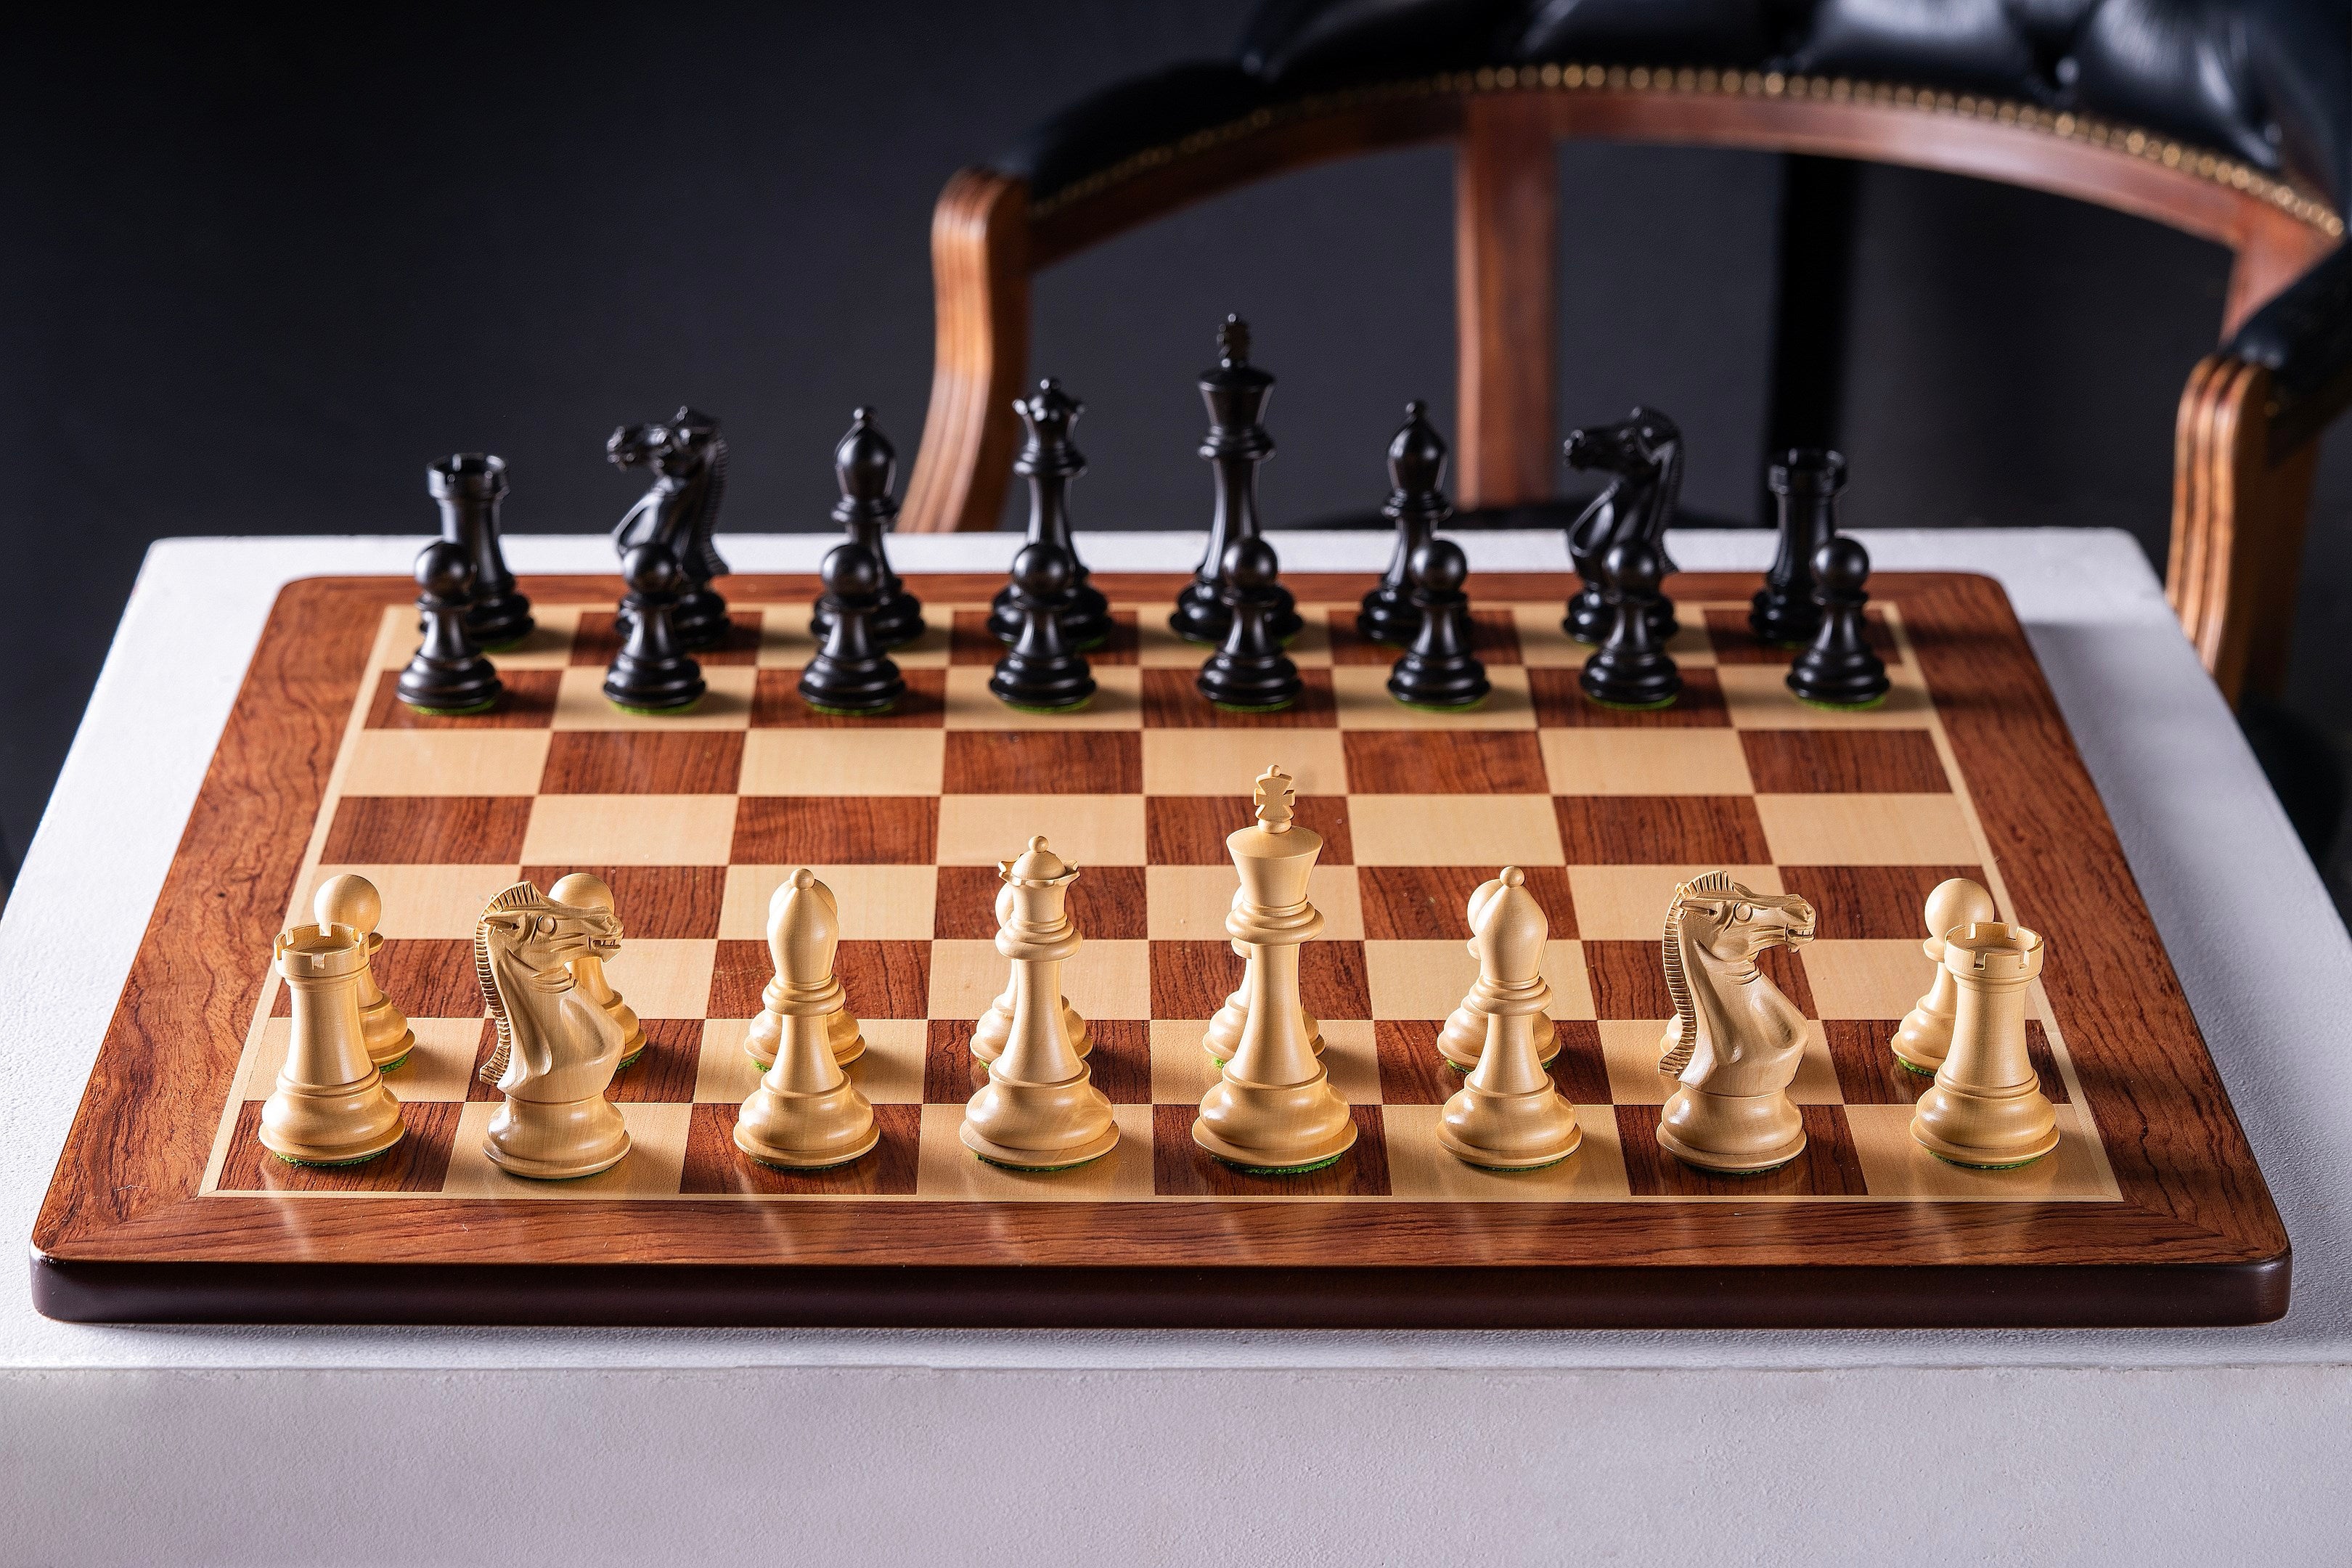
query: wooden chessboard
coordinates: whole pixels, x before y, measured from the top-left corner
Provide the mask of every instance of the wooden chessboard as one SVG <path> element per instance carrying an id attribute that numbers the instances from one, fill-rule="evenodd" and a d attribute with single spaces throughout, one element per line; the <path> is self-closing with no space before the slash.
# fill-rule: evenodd
<path id="1" fill-rule="evenodd" d="M 1744 625 L 1752 576 L 1680 577 L 1682 701 L 1656 714 L 1605 710 L 1580 699 L 1559 574 L 1496 574 L 1473 582 L 1492 700 L 1462 716 L 1405 710 L 1382 690 L 1390 656 L 1349 630 L 1363 576 L 1297 577 L 1307 700 L 1280 716 L 1223 714 L 1192 688 L 1201 654 L 1163 629 L 1179 576 L 1101 575 L 1119 622 L 1089 709 L 1057 718 L 1013 713 L 988 697 L 987 578 L 917 575 L 933 629 L 901 654 L 910 697 L 881 721 L 824 719 L 796 700 L 813 579 L 730 578 L 738 640 L 705 661 L 710 694 L 688 717 L 633 718 L 601 699 L 617 583 L 587 577 L 528 580 L 541 631 L 499 662 L 509 696 L 488 716 L 428 720 L 395 704 L 392 683 L 415 640 L 409 584 L 388 577 L 295 583 L 274 609 L 112 1022 L 35 1233 L 35 1294 L 44 1311 L 70 1319 L 1051 1325 L 2012 1325 L 2221 1323 L 2276 1318 L 2288 1301 L 2287 1238 L 2100 805 L 2003 595 L 1975 575 L 1880 574 L 1871 626 L 1895 679 L 1884 708 L 1843 715 L 1800 705 Z M 627 941 L 608 972 L 646 1022 L 651 1048 L 612 1089 L 635 1143 L 621 1167 L 582 1182 L 537 1184 L 497 1172 L 480 1152 L 495 1094 L 473 1076 L 489 1044 L 467 951 L 480 906 L 503 885 L 589 868 L 611 882 Z M 1674 880 L 1714 866 L 1819 907 L 1819 940 L 1768 967 L 1815 1026 L 1795 1087 L 1811 1142 L 1796 1164 L 1745 1181 L 1698 1174 L 1659 1151 L 1660 921 Z M 1222 838 L 1247 820 L 1250 780 L 1273 761 L 1299 778 L 1299 816 L 1327 841 L 1310 893 L 1329 925 L 1304 954 L 1304 990 L 1360 1138 L 1337 1166 L 1299 1177 L 1244 1175 L 1202 1154 L 1189 1125 L 1211 1074 L 1200 1035 L 1240 973 L 1221 927 L 1234 880 Z M 2032 1005 L 2033 1051 L 2063 1135 L 2054 1155 L 2017 1172 L 1966 1172 L 1928 1158 L 1906 1134 L 1921 1079 L 1896 1068 L 1885 1043 L 1931 973 L 1918 945 L 1924 893 L 1962 873 L 2050 942 Z M 996 863 L 1037 831 L 1085 868 L 1069 899 L 1087 943 L 1065 977 L 1124 1137 L 1112 1156 L 1059 1174 L 1014 1173 L 978 1163 L 957 1142 L 972 1022 L 1004 983 L 991 938 Z M 392 1155 L 342 1171 L 288 1167 L 254 1139 L 288 1029 L 269 944 L 326 876 L 355 868 L 384 900 L 378 979 L 413 1019 L 419 1047 L 392 1077 L 410 1132 Z M 1521 864 L 1552 922 L 1547 968 L 1564 1048 L 1552 1070 L 1586 1131 L 1568 1163 L 1517 1175 L 1470 1170 L 1438 1149 L 1438 1108 L 1459 1081 L 1433 1055 L 1435 1030 L 1473 978 L 1463 902 L 1503 862 Z M 749 1163 L 730 1135 L 756 1073 L 741 1045 L 769 972 L 761 929 L 770 892 L 795 864 L 816 867 L 843 910 L 838 971 L 871 1046 L 853 1069 L 884 1131 L 877 1152 L 841 1171 L 789 1174 Z"/>

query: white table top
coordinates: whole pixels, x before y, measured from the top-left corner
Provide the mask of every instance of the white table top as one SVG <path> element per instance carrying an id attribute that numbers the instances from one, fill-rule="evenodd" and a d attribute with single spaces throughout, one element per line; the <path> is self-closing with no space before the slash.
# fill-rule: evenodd
<path id="1" fill-rule="evenodd" d="M 24 1268 L 0 1268 L 0 1391 L 68 1426 L 29 1454 L 23 1486 L 137 1459 L 142 1443 L 199 1441 L 218 1419 L 315 1424 L 325 1401 L 377 1400 L 404 1462 L 471 1400 L 487 1433 L 548 1393 L 516 1369 L 593 1369 L 606 1381 L 563 1380 L 560 1405 L 658 1426 L 692 1406 L 710 1422 L 672 1434 L 682 1452 L 767 1430 L 739 1407 L 747 1389 L 868 1388 L 837 1413 L 877 1442 L 887 1410 L 916 1425 L 955 1419 L 927 1402 L 1017 1396 L 1040 1412 L 1067 1407 L 1073 1435 L 1121 1388 L 1165 1405 L 1166 1424 L 1129 1415 L 1127 1437 L 1169 1444 L 1167 1486 L 1213 1486 L 1227 1463 L 1197 1444 L 1249 1452 L 1223 1419 L 1342 1429 L 1352 1408 L 1367 1464 L 1411 1400 L 1409 1426 L 1453 1422 L 1463 1449 L 1442 1466 L 1408 1442 L 1395 1461 L 1476 1488 L 1479 1421 L 1517 1421 L 1582 1453 L 1603 1413 L 1630 1450 L 1586 1465 L 1591 1484 L 1651 1506 L 1551 1522 L 1590 1550 L 1609 1538 L 1661 1549 L 1684 1527 L 1659 1516 L 1696 1421 L 1747 1416 L 1822 1456 L 1847 1450 L 1855 1471 L 1886 1470 L 1889 1441 L 1919 1448 L 1918 1408 L 1946 1388 L 1953 1404 L 1928 1447 L 1941 1453 L 1979 1423 L 1996 1458 L 2030 1439 L 2080 1459 L 2147 1421 L 2211 1448 L 2185 1481 L 2241 1467 L 2273 1489 L 2305 1467 L 2352 1461 L 2343 1413 L 2352 1403 L 2352 1099 L 2344 1092 L 2352 942 L 2134 542 L 2119 532 L 1962 531 L 1863 534 L 1879 567 L 1985 570 L 2004 581 L 2088 764 L 2290 1231 L 2295 1252 L 2293 1308 L 2283 1322 L 2253 1328 L 2153 1331 L 1150 1332 L 117 1328 L 50 1322 L 33 1312 Z M 308 574 L 406 572 L 414 538 L 164 541 L 152 551 L 0 930 L 0 1231 L 26 1238 L 81 1089 L 257 637 L 280 584 Z M 2057 1553 L 2078 1527 L 2110 1560 L 2142 1531 L 2155 1562 L 2219 1526 L 2116 1505 L 2109 1474 L 2033 1541 Z M 47 1368 L 237 1376 L 173 1384 L 212 1391 L 171 1418 L 79 1427 L 92 1384 L 23 1376 Z M 1860 1536 L 1892 1551 L 1972 1518 L 1959 1500 L 1876 1484 L 1849 1489 Z M 1080 548 L 1096 570 L 1191 568 L 1198 533 L 1085 535 Z M 1017 540 L 986 535 L 894 540 L 899 569 L 1002 569 Z M 1379 568 L 1386 535 L 1279 534 L 1286 571 Z M 611 570 L 604 538 L 514 537 L 508 552 L 517 572 Z M 1566 567 L 1559 535 L 1465 535 L 1474 571 Z M 831 537 L 774 534 L 721 541 L 737 571 L 810 570 Z M 1689 532 L 1673 542 L 1685 569 L 1762 567 L 1769 534 Z M 1342 1480 L 1286 1525 L 1353 1528 Z M 254 1520 L 221 1518 L 223 1561 L 262 1550 Z M 2230 1542 L 2302 1541 L 2294 1510 L 2254 1509 L 2268 1529 Z M 1757 1523 L 1794 1516 L 1768 1464 L 1752 1500 Z M 758 1494 L 758 1447 L 702 1478 Z M 922 1536 L 873 1521 L 850 1561 Z M 1436 1493 L 1412 1504 L 1429 1540 L 1454 1539 Z M 988 1458 L 988 1442 L 945 1445 L 942 1477 Z M 57 1561 L 93 1550 L 58 1517 Z M 0 1399 L 0 1478 L 9 1471 L 12 1402 Z M 667 1373 L 674 1400 L 654 1397 L 639 1372 Z M 1251 1556 L 1286 1551 L 1280 1532 L 1252 1537 Z M 466 1376 L 384 1384 L 363 1371 Z M 2154 1384 L 2091 1374 L 2173 1368 Z M 810 1376 L 863 1372 L 849 1386 Z M 395 1489 L 422 1506 L 415 1475 Z"/>

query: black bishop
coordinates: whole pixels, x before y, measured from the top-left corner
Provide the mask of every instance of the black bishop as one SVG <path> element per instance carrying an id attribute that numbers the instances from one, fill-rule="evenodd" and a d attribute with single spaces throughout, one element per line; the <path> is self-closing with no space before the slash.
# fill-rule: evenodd
<path id="1" fill-rule="evenodd" d="M 867 635 L 877 647 L 898 647 L 920 637 L 925 628 L 920 600 L 908 590 L 889 564 L 883 538 L 895 521 L 899 508 L 892 494 L 896 460 L 895 448 L 873 423 L 874 409 L 861 405 L 854 410 L 852 426 L 837 444 L 833 460 L 841 498 L 830 512 L 834 521 L 843 525 L 847 541 L 860 545 L 871 558 L 879 575 L 875 605 L 868 618 Z M 821 639 L 827 636 L 829 613 L 824 597 L 819 599 L 812 623 L 811 634 Z"/>
<path id="2" fill-rule="evenodd" d="M 1420 617 L 1411 602 L 1410 563 L 1414 552 L 1453 515 L 1453 509 L 1441 489 L 1448 452 L 1444 440 L 1426 418 L 1427 405 L 1418 399 L 1406 405 L 1406 419 L 1389 445 L 1387 460 L 1392 489 L 1382 512 L 1395 525 L 1397 535 L 1391 560 L 1380 584 L 1363 597 L 1356 625 L 1359 636 L 1375 642 L 1402 645 L 1409 641 L 1418 628 Z"/>

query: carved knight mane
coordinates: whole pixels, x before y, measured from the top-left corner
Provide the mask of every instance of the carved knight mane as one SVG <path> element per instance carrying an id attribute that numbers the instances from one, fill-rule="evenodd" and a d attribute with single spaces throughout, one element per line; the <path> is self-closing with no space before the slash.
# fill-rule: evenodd
<path id="1" fill-rule="evenodd" d="M 1675 1011 L 1660 1071 L 1718 1093 L 1748 1093 L 1744 1079 L 1765 1076 L 1803 1047 L 1803 1016 L 1756 965 L 1756 953 L 1772 945 L 1798 946 L 1812 938 L 1817 918 L 1811 903 L 1797 895 L 1758 893 L 1717 869 L 1676 886 L 1664 923 L 1660 958 Z"/>
<path id="2" fill-rule="evenodd" d="M 1609 474 L 1609 482 L 1571 524 L 1568 536 L 1572 559 L 1588 581 L 1594 581 L 1598 563 L 1612 544 L 1638 537 L 1663 546 L 1664 531 L 1677 511 L 1684 465 L 1683 439 L 1675 421 L 1654 410 L 1638 405 L 1621 422 L 1573 430 L 1566 442 L 1566 458 L 1576 469 Z"/>
<path id="3" fill-rule="evenodd" d="M 573 1039 L 617 1053 L 623 1042 L 619 1030 L 604 1010 L 578 992 L 567 963 L 588 951 L 606 954 L 618 949 L 619 925 L 609 911 L 555 903 L 528 881 L 510 885 L 488 902 L 473 937 L 475 969 L 486 1008 L 497 1029 L 497 1046 L 478 1077 L 509 1090 L 572 1064 L 553 1061 L 550 1043 Z M 520 1054 L 521 1072 L 509 1085 Z"/>

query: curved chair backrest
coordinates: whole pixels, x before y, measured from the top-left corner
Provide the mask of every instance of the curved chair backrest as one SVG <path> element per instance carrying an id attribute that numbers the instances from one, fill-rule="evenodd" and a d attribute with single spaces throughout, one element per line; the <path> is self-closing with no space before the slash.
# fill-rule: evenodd
<path id="1" fill-rule="evenodd" d="M 995 527 L 1013 451 L 1012 401 L 1025 382 L 1030 272 L 1195 201 L 1315 163 L 1434 140 L 1457 145 L 1458 489 L 1465 507 L 1516 505 L 1550 496 L 1558 468 L 1553 405 L 1558 139 L 1590 138 L 1805 153 L 1940 170 L 2040 189 L 2155 220 L 2230 247 L 2234 257 L 2221 333 L 2259 340 L 2200 364 L 2184 398 L 2170 589 L 2192 637 L 2231 691 L 2248 661 L 2284 663 L 2230 630 L 2292 588 L 2315 430 L 2343 396 L 2282 397 L 2310 329 L 2251 319 L 2299 279 L 2303 316 L 2329 314 L 2326 258 L 2344 237 L 2336 204 L 2352 153 L 2352 39 L 2333 0 L 2268 0 L 2184 9 L 2182 0 L 1965 0 L 1906 10 L 1907 31 L 1876 22 L 1889 8 L 1863 0 L 1801 0 L 1793 29 L 1770 26 L 1786 9 L 1757 0 L 1267 0 L 1233 61 L 1190 63 L 1121 84 L 1059 111 L 1004 158 L 951 177 L 934 213 L 938 356 L 931 405 L 901 525 L 914 531 Z"/>

